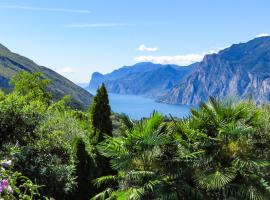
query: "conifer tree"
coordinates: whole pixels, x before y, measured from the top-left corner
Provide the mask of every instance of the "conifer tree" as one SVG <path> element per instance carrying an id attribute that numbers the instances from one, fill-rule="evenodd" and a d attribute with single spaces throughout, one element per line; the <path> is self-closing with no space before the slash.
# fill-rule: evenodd
<path id="1" fill-rule="evenodd" d="M 100 143 L 105 140 L 105 135 L 111 136 L 112 138 L 112 133 L 113 129 L 112 126 L 111 113 L 111 109 L 109 103 L 108 94 L 106 88 L 104 84 L 103 84 L 98 88 L 97 92 L 96 96 L 95 96 L 92 104 L 90 109 L 92 128 L 93 126 L 94 133 L 97 139 L 97 143 Z M 97 167 L 96 174 L 96 178 L 103 176 L 114 174 L 116 174 L 116 170 L 115 172 L 111 167 L 110 162 L 110 158 L 107 158 L 97 152 L 96 159 Z M 106 187 L 101 187 L 97 188 L 99 192 L 103 191 Z"/>
<path id="2" fill-rule="evenodd" d="M 99 142 L 103 141 L 104 137 L 104 133 L 110 136 L 112 136 L 112 122 L 110 117 L 111 115 L 111 108 L 110 108 L 108 96 L 106 88 L 104 84 L 102 84 L 100 88 L 97 90 L 97 94 L 94 98 L 92 105 L 90 109 L 91 115 L 91 120 L 94 131 L 97 134 L 99 134 L 98 138 L 98 142 Z"/>
<path id="3" fill-rule="evenodd" d="M 77 187 L 73 194 L 73 197 L 70 199 L 87 200 L 89 199 L 89 197 L 93 197 L 97 192 L 97 190 L 92 181 L 97 177 L 95 177 L 95 173 L 96 167 L 94 161 L 91 157 L 86 150 L 85 142 L 84 142 L 82 138 L 78 138 L 75 142 L 76 160 L 76 167 L 75 171 L 76 173 L 76 177 Z"/>

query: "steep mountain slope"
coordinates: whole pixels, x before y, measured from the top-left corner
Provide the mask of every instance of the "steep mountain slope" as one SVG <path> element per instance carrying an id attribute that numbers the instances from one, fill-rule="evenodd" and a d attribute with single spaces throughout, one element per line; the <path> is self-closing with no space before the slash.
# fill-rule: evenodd
<path id="1" fill-rule="evenodd" d="M 173 88 L 170 92 L 160 99 L 162 102 L 174 104 L 192 104 L 194 105 L 206 100 L 211 96 L 222 98 L 230 96 L 235 96 L 244 99 L 251 97 L 258 103 L 261 103 L 270 100 L 270 37 L 259 37 L 261 38 L 256 38 L 246 43 L 235 44 L 228 48 L 221 51 L 217 54 L 208 55 L 198 64 L 197 69 L 180 81 L 178 85 Z"/>
<path id="2" fill-rule="evenodd" d="M 90 89 L 95 89 L 103 82 L 106 86 L 109 92 L 116 93 L 124 94 L 128 94 L 143 95 L 155 98 L 163 95 L 179 82 L 180 79 L 191 72 L 195 68 L 196 64 L 186 67 L 182 67 L 175 65 L 167 65 L 155 64 L 146 62 L 144 63 L 139 63 L 135 65 L 131 66 L 126 66 L 114 71 L 111 73 L 104 75 L 96 72 L 92 76 L 89 86 Z"/>
<path id="3" fill-rule="evenodd" d="M 71 101 L 71 105 L 77 108 L 85 108 L 90 102 L 93 96 L 85 90 L 78 86 L 62 76 L 52 70 L 42 66 L 38 65 L 29 59 L 14 53 L 2 45 L 0 43 L 0 88 L 6 91 L 12 90 L 10 84 L 9 86 L 9 81 L 11 77 L 17 73 L 22 70 L 26 71 L 30 73 L 37 71 L 42 72 L 46 78 L 50 79 L 52 82 L 48 89 L 52 92 L 54 99 L 59 99 L 65 95 L 69 95 L 72 97 Z"/>

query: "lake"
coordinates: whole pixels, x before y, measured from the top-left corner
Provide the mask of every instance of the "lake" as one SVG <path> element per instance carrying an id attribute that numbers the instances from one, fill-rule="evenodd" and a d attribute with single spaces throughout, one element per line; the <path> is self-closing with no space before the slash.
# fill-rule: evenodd
<path id="1" fill-rule="evenodd" d="M 190 106 L 180 105 L 172 105 L 155 102 L 154 100 L 145 97 L 134 95 L 125 95 L 109 93 L 109 99 L 111 107 L 114 112 L 127 114 L 130 118 L 135 119 L 139 119 L 143 117 L 149 117 L 151 113 L 155 110 L 164 115 L 170 115 L 177 117 L 183 117 L 188 116 L 191 107 Z M 91 90 L 90 91 L 93 95 L 95 92 Z"/>

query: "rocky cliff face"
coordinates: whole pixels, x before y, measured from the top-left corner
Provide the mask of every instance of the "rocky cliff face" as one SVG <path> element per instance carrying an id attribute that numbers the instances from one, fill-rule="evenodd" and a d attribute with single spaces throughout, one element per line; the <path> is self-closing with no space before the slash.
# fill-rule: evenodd
<path id="1" fill-rule="evenodd" d="M 182 67 L 174 65 L 164 65 L 149 63 L 139 63 L 135 65 L 127 67 L 127 66 L 121 68 L 112 72 L 112 73 L 104 75 L 96 72 L 92 76 L 89 86 L 90 89 L 95 89 L 103 82 L 106 86 L 107 90 L 112 93 L 142 95 L 147 96 L 153 98 L 158 98 L 166 93 L 177 84 L 178 84 L 180 80 L 188 74 L 195 68 L 196 64 L 186 67 Z"/>
<path id="2" fill-rule="evenodd" d="M 164 96 L 159 99 L 162 102 L 174 104 L 188 104 L 195 105 L 203 101 L 208 100 L 209 96 L 218 97 L 216 98 L 239 97 L 244 99 L 252 97 L 255 102 L 260 103 L 265 102 L 270 100 L 270 37 L 260 37 L 245 43 L 234 45 L 216 54 L 208 55 L 198 64 L 197 69 L 180 81 L 178 85 L 174 87 Z"/>

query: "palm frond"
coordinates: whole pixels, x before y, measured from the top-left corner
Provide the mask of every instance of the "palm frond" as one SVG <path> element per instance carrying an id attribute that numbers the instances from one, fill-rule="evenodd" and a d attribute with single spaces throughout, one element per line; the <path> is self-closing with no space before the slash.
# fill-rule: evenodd
<path id="1" fill-rule="evenodd" d="M 149 171 L 130 171 L 128 172 L 127 172 L 125 177 L 132 180 L 141 180 L 145 178 L 150 178 L 154 176 L 155 176 L 155 172 Z"/>
<path id="2" fill-rule="evenodd" d="M 145 190 L 142 188 L 130 188 L 126 193 L 127 199 L 130 200 L 141 200 L 143 195 L 145 194 Z"/>
<path id="3" fill-rule="evenodd" d="M 266 191 L 268 191 L 270 194 L 270 186 L 268 182 L 269 181 L 264 180 L 266 179 L 261 178 L 260 182 L 264 189 L 265 187 Z"/>
<path id="4" fill-rule="evenodd" d="M 110 197 L 113 192 L 113 189 L 109 188 L 107 189 L 102 192 L 101 192 L 90 199 L 93 200 L 106 200 Z"/>
<path id="5" fill-rule="evenodd" d="M 103 185 L 105 185 L 109 183 L 111 183 L 117 181 L 117 177 L 112 175 L 107 175 L 109 176 L 103 176 L 98 178 L 93 181 L 95 186 L 97 186 L 99 188 Z"/>
<path id="6" fill-rule="evenodd" d="M 224 187 L 228 184 L 235 178 L 236 174 L 235 174 L 231 172 L 227 172 L 215 171 L 216 172 L 206 175 L 204 175 L 197 179 L 197 183 L 199 187 L 204 188 L 208 190 L 216 190 L 220 189 Z"/>
<path id="7" fill-rule="evenodd" d="M 264 168 L 270 166 L 270 162 L 266 160 L 249 160 L 251 159 L 245 160 L 240 158 L 236 158 L 232 163 L 232 164 L 236 169 L 241 170 L 246 170 L 250 171 L 259 170 L 259 169 Z"/>
<path id="8" fill-rule="evenodd" d="M 119 137 L 120 138 L 114 137 L 107 137 L 103 142 L 99 144 L 97 148 L 102 155 L 106 157 L 119 157 L 119 155 L 124 155 L 128 153 L 128 152 L 125 148 L 123 144 L 123 140 Z"/>
<path id="9" fill-rule="evenodd" d="M 246 189 L 240 192 L 243 192 L 241 193 L 242 195 L 245 199 L 254 200 L 265 200 L 267 199 L 263 197 L 263 196 L 255 187 L 251 186 Z"/>
<path id="10" fill-rule="evenodd" d="M 128 131 L 131 131 L 132 129 L 135 125 L 135 124 L 126 114 L 122 114 L 121 116 L 120 114 L 120 119 L 122 123 Z"/>

